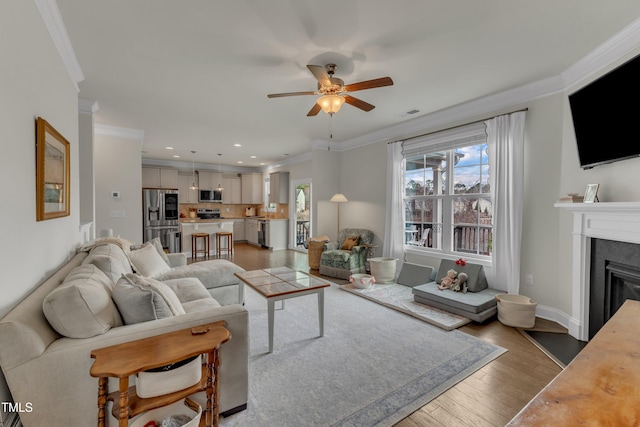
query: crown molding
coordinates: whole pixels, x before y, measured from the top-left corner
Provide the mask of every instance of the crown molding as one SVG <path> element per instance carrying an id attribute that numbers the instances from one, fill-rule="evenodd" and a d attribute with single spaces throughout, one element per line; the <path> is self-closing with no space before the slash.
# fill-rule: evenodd
<path id="1" fill-rule="evenodd" d="M 58 7 L 55 0 L 34 0 L 38 10 L 45 24 L 69 75 L 79 93 L 78 83 L 84 80 L 84 76 L 76 56 Z"/>
<path id="2" fill-rule="evenodd" d="M 99 110 L 99 105 L 97 101 L 95 101 L 87 99 L 79 98 L 78 101 L 78 110 L 80 114 L 85 114 L 92 115 Z"/>
<path id="3" fill-rule="evenodd" d="M 600 72 L 633 51 L 638 49 L 640 45 L 640 17 L 604 43 L 571 66 L 561 74 L 566 89 Z"/>
<path id="4" fill-rule="evenodd" d="M 468 120 L 526 103 L 541 98 L 564 92 L 574 85 L 619 60 L 626 55 L 640 47 L 640 18 L 615 35 L 602 45 L 571 66 L 559 75 L 487 96 L 419 117 L 407 121 L 384 129 L 344 141 L 337 147 L 311 143 L 314 149 L 329 149 L 337 151 L 344 151 L 375 143 L 405 139 L 436 128 L 460 121 Z"/>
<path id="5" fill-rule="evenodd" d="M 144 141 L 144 131 L 142 130 L 126 128 L 108 125 L 104 124 L 96 123 L 94 126 L 94 133 L 97 135 L 108 136 L 117 138 L 126 139 L 132 140 L 139 143 L 141 147 Z"/>

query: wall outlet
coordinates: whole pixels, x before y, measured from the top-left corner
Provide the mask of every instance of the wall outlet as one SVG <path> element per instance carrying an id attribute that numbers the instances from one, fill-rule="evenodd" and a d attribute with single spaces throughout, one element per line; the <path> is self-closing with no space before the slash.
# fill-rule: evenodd
<path id="1" fill-rule="evenodd" d="M 532 286 L 534 284 L 534 280 L 533 275 L 529 273 L 530 274 L 526 274 L 525 284 L 529 286 Z"/>
<path id="2" fill-rule="evenodd" d="M 126 212 L 123 210 L 111 210 L 109 216 L 112 218 L 125 218 L 126 216 Z"/>

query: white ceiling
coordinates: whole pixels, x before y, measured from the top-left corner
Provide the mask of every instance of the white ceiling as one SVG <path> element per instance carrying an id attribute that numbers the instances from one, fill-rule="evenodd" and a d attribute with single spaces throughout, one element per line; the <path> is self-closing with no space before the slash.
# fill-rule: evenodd
<path id="1" fill-rule="evenodd" d="M 79 97 L 97 101 L 100 108 L 95 115 L 96 123 L 144 131 L 143 158 L 192 161 L 190 150 L 197 151 L 196 162 L 217 164 L 220 152 L 222 164 L 255 167 L 278 162 L 310 151 L 312 141 L 329 140 L 330 117 L 322 112 L 315 117 L 306 117 L 316 99 L 315 95 L 268 99 L 268 93 L 316 90 L 316 81 L 305 65 L 335 63 L 338 67 L 335 75 L 350 83 L 386 76 L 393 78 L 395 85 L 362 91 L 352 94 L 377 107 L 368 113 L 346 104 L 332 119 L 333 141 L 339 143 L 424 115 L 478 98 L 556 76 L 640 17 L 639 0 L 393 0 L 108 0 L 56 0 L 85 80 L 79 83 Z M 414 108 L 421 111 L 409 117 L 402 114 Z"/>

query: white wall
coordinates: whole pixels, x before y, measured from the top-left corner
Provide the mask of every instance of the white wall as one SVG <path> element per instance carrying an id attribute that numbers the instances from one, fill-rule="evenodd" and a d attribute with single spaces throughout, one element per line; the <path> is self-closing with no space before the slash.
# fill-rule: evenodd
<path id="1" fill-rule="evenodd" d="M 312 155 L 312 198 L 313 210 L 316 214 L 313 218 L 313 227 L 316 235 L 327 235 L 333 239 L 337 239 L 337 208 L 336 204 L 329 201 L 334 194 L 342 192 L 341 169 L 340 163 L 341 153 L 336 151 L 318 150 L 313 150 Z"/>
<path id="2" fill-rule="evenodd" d="M 142 209 L 141 146 L 139 141 L 102 135 L 95 135 L 95 160 L 96 236 L 104 229 L 113 229 L 113 236 L 118 236 L 137 243 L 142 243 Z M 113 198 L 110 194 L 115 191 L 120 192 L 120 198 Z M 124 217 L 114 216 L 119 212 L 123 213 Z"/>
<path id="3" fill-rule="evenodd" d="M 1 141 L 3 153 L 0 157 L 0 193 L 5 201 L 4 209 L 0 210 L 0 221 L 3 225 L 0 253 L 0 268 L 3 273 L 0 283 L 0 318 L 73 255 L 80 240 L 79 226 L 78 157 L 78 96 L 76 87 L 69 76 L 33 1 L 5 0 L 0 3 L 0 90 L 0 117 Z M 40 222 L 36 222 L 35 185 L 35 119 L 42 116 L 70 142 L 71 158 L 70 216 Z M 10 400 L 4 378 L 0 378 L 0 401 Z"/>
<path id="4" fill-rule="evenodd" d="M 80 222 L 85 223 L 95 222 L 95 198 L 94 143 L 94 120 L 92 112 L 80 111 L 79 116 L 79 165 L 80 217 Z"/>

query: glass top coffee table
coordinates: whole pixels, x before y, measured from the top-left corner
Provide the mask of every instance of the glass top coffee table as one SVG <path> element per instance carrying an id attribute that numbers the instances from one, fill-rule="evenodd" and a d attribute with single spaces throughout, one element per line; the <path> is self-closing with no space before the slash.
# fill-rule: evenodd
<path id="1" fill-rule="evenodd" d="M 268 309 L 269 353 L 273 351 L 274 322 L 275 302 L 310 294 L 317 294 L 318 302 L 319 330 L 321 338 L 324 333 L 324 288 L 329 287 L 330 283 L 320 278 L 308 275 L 308 274 L 285 267 L 269 268 L 268 269 L 239 272 L 233 273 L 246 284 L 255 290 L 261 295 L 267 299 Z"/>

